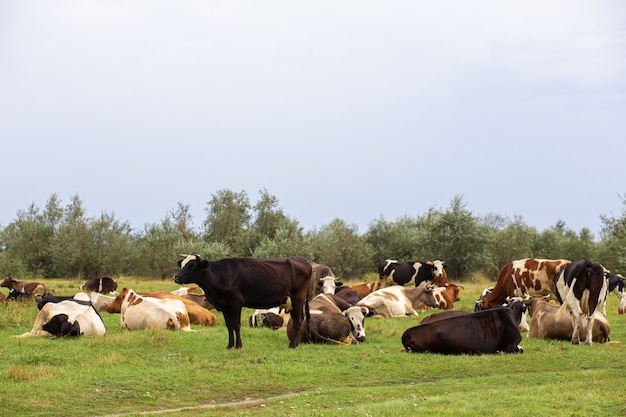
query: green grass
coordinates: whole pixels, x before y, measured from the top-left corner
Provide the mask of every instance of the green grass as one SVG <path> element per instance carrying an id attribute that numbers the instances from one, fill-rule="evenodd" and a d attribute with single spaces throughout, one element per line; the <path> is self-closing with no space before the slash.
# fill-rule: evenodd
<path id="1" fill-rule="evenodd" d="M 220 313 L 216 329 L 193 326 L 194 332 L 142 331 L 123 331 L 117 315 L 103 314 L 108 334 L 102 339 L 11 338 L 31 329 L 37 312 L 34 303 L 12 303 L 0 307 L 0 331 L 2 359 L 0 366 L 0 414 L 15 416 L 55 416 L 162 415 L 163 410 L 173 410 L 168 415 L 187 417 L 203 415 L 222 416 L 507 416 L 626 416 L 626 344 L 626 316 L 616 315 L 617 298 L 611 294 L 607 308 L 613 342 L 588 346 L 563 342 L 523 339 L 524 354 L 515 355 L 448 356 L 403 353 L 400 340 L 402 333 L 430 312 L 416 318 L 366 319 L 367 342 L 354 346 L 304 345 L 289 350 L 286 332 L 249 328 L 245 322 L 252 310 L 244 310 L 242 325 L 243 350 L 226 350 L 227 335 Z M 172 290 L 178 287 L 169 281 L 149 281 L 124 278 L 119 284 L 139 290 Z M 484 284 L 465 284 L 455 308 L 470 310 Z M 79 283 L 67 281 L 49 284 L 61 295 L 77 292 Z"/>

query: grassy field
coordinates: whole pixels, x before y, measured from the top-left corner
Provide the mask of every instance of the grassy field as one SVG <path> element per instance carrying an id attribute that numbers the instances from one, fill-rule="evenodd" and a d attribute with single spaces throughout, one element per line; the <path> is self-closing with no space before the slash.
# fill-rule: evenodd
<path id="1" fill-rule="evenodd" d="M 563 342 L 523 339 L 524 353 L 515 355 L 447 356 L 402 353 L 401 334 L 431 312 L 415 317 L 366 320 L 367 341 L 356 346 L 303 345 L 290 350 L 285 332 L 250 328 L 243 322 L 243 350 L 226 350 L 227 333 L 220 313 L 216 328 L 195 327 L 192 333 L 160 331 L 124 331 L 119 321 L 120 316 L 103 313 L 108 335 L 99 339 L 11 338 L 31 329 L 37 312 L 34 303 L 12 303 L 0 306 L 0 330 L 2 361 L 0 365 L 0 416 L 118 416 L 122 415 L 231 416 L 619 416 L 626 415 L 626 316 L 617 316 L 617 298 L 611 294 L 607 308 L 613 342 L 588 346 Z M 179 286 L 167 281 L 147 281 L 122 278 L 119 285 L 139 290 L 174 290 Z M 466 285 L 455 308 L 470 310 L 480 291 L 487 283 Z M 60 296 L 78 291 L 79 282 L 58 280 L 47 282 Z M 252 310 L 244 310 L 243 318 L 247 320 Z"/>

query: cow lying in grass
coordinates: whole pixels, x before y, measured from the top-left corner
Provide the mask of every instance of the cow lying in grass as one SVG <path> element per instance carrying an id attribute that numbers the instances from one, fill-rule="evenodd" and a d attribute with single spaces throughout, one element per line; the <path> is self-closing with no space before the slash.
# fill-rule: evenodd
<path id="1" fill-rule="evenodd" d="M 65 300 L 58 302 L 48 302 L 43 305 L 36 318 L 32 330 L 17 337 L 43 336 L 44 335 L 55 337 L 70 336 L 104 336 L 106 332 L 104 324 L 101 317 L 91 304 L 87 295 L 83 293 L 78 293 L 75 299 Z"/>
<path id="2" fill-rule="evenodd" d="M 541 296 L 534 296 L 525 302 L 528 307 L 528 312 L 531 317 L 530 327 L 527 337 L 532 338 L 564 340 L 571 340 L 573 329 L 572 317 L 568 314 L 563 314 L 557 322 L 556 317 L 559 307 L 548 302 L 549 298 Z M 592 335 L 592 341 L 601 343 L 610 341 L 610 324 L 600 312 L 596 311 L 594 317 Z M 586 321 L 582 321 L 578 329 L 580 338 L 585 337 L 587 330 L 587 325 Z"/>
<path id="3" fill-rule="evenodd" d="M 309 315 L 305 320 L 305 325 L 301 326 L 301 342 L 306 343 L 328 343 L 349 344 L 366 341 L 364 323 L 365 317 L 371 315 L 368 307 L 352 306 L 336 295 L 328 294 L 319 294 L 309 302 Z M 292 337 L 296 330 L 290 320 L 287 327 L 288 337 Z"/>

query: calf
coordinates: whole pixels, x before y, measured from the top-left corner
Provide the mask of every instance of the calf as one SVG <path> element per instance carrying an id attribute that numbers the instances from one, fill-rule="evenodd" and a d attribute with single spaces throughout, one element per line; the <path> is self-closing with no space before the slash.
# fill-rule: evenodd
<path id="1" fill-rule="evenodd" d="M 80 286 L 80 290 L 87 291 L 96 292 L 104 294 L 110 294 L 115 292 L 118 285 L 116 281 L 109 277 L 104 277 L 102 278 L 93 278 L 88 280 Z"/>
<path id="2" fill-rule="evenodd" d="M 402 336 L 402 343 L 407 352 L 428 352 L 444 354 L 479 354 L 503 352 L 508 353 L 515 353 L 524 351 L 519 345 L 521 337 L 518 327 L 522 313 L 525 307 L 522 303 L 513 303 L 510 308 L 498 307 L 488 310 L 451 317 L 441 320 L 423 324 L 407 329 Z"/>
<path id="3" fill-rule="evenodd" d="M 74 300 L 65 300 L 57 303 L 51 302 L 44 305 L 37 315 L 32 330 L 17 337 L 24 337 L 48 335 L 57 337 L 62 336 L 77 336 L 81 335 L 90 336 L 105 336 L 106 330 L 101 317 L 91 305 L 80 304 Z"/>
<path id="4" fill-rule="evenodd" d="M 382 288 L 368 295 L 357 303 L 357 305 L 367 307 L 378 315 L 386 317 L 398 317 L 408 315 L 418 315 L 416 308 L 421 302 L 427 306 L 436 308 L 438 304 L 430 288 L 416 287 L 418 288 L 407 288 L 397 285 L 389 287 Z"/>
<path id="5" fill-rule="evenodd" d="M 542 296 L 534 296 L 525 302 L 528 307 L 528 312 L 531 317 L 529 331 L 526 337 L 531 338 L 565 340 L 571 340 L 573 329 L 573 324 L 571 316 L 567 315 L 562 315 L 558 321 L 556 317 L 559 307 L 555 305 L 550 304 L 546 298 Z M 597 312 L 594 315 L 592 335 L 592 341 L 601 343 L 610 341 L 610 324 L 601 313 Z M 585 321 L 579 326 L 579 337 L 584 337 L 587 331 Z"/>
<path id="6" fill-rule="evenodd" d="M 568 265 L 559 274 L 556 279 L 557 297 L 562 304 L 557 313 L 556 319 L 559 320 L 562 313 L 567 309 L 571 311 L 573 326 L 571 338 L 571 343 L 576 344 L 580 343 L 579 330 L 580 321 L 584 318 L 587 322 L 587 330 L 585 342 L 588 346 L 592 344 L 592 334 L 595 311 L 606 297 L 607 293 L 607 281 L 605 277 L 605 271 L 602 265 L 586 260 L 581 260 Z"/>
<path id="7" fill-rule="evenodd" d="M 189 331 L 191 330 L 189 316 L 182 301 L 173 299 L 160 299 L 152 297 L 146 297 L 135 293 L 132 289 L 124 288 L 111 304 L 106 308 L 110 314 L 119 310 L 121 314 L 121 322 L 126 330 L 145 329 L 151 330 L 156 329 L 163 329 Z"/>
<path id="8" fill-rule="evenodd" d="M 249 320 L 250 327 L 268 327 L 275 330 L 281 328 L 286 328 L 289 320 L 290 316 L 282 307 L 275 307 L 270 309 L 257 309 L 252 315 Z"/>
<path id="9" fill-rule="evenodd" d="M 364 326 L 364 318 L 370 314 L 369 308 L 365 307 L 353 306 L 347 303 L 341 298 L 331 294 L 320 294 L 309 302 L 310 316 L 305 319 L 307 326 L 301 326 L 301 340 L 305 343 L 351 343 L 364 342 L 366 338 Z M 287 328 L 288 335 L 293 338 L 293 333 L 297 331 L 290 321 Z M 354 338 L 348 338 L 352 332 Z"/>

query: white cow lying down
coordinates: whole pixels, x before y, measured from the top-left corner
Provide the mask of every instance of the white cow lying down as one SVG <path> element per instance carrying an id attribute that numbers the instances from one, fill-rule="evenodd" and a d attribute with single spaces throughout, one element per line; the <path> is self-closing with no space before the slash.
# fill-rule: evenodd
<path id="1" fill-rule="evenodd" d="M 71 300 L 68 300 L 56 303 L 51 302 L 44 305 L 37 315 L 33 328 L 30 332 L 25 333 L 15 337 L 46 336 L 77 336 L 81 335 L 90 336 L 104 336 L 106 332 L 104 324 L 101 317 L 91 305 L 80 304 Z M 78 297 L 77 293 L 76 299 L 85 299 Z M 90 299 L 85 295 L 87 301 Z"/>
<path id="2" fill-rule="evenodd" d="M 434 296 L 431 288 L 417 287 L 412 288 L 395 285 L 377 290 L 369 294 L 357 303 L 357 306 L 364 306 L 374 311 L 376 315 L 381 315 L 385 317 L 399 317 L 407 315 L 413 315 L 417 316 L 418 314 L 415 308 L 421 303 L 429 307 L 436 308 L 438 304 Z"/>
<path id="3" fill-rule="evenodd" d="M 127 330 L 144 329 L 164 329 L 190 331 L 190 320 L 185 306 L 182 301 L 173 299 L 162 299 L 140 296 L 131 289 L 124 288 L 107 308 L 108 312 L 120 311 L 121 315 L 121 322 Z"/>

